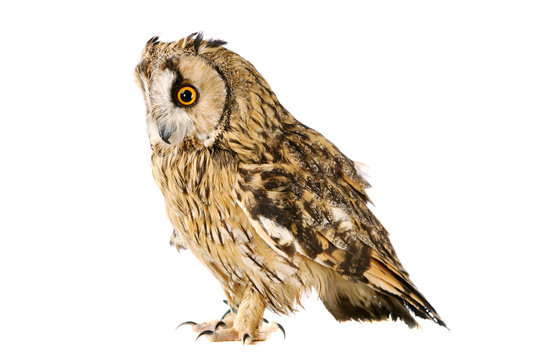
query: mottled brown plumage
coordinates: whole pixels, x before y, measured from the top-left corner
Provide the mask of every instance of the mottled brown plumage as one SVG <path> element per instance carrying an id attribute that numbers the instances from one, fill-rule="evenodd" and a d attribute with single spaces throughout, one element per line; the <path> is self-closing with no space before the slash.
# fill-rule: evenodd
<path id="1" fill-rule="evenodd" d="M 152 150 L 153 175 L 165 197 L 167 213 L 175 229 L 171 241 L 179 248 L 188 248 L 220 281 L 233 312 L 226 327 L 227 336 L 213 335 L 216 340 L 245 339 L 244 334 L 253 339 L 264 339 L 260 331 L 265 308 L 281 313 L 288 313 L 294 310 L 303 294 L 315 288 L 327 309 L 339 320 L 363 320 L 401 319 L 411 327 L 417 325 L 413 314 L 445 325 L 434 309 L 413 285 L 390 243 L 387 232 L 368 208 L 367 184 L 355 164 L 322 135 L 295 120 L 281 105 L 265 80 L 248 61 L 223 47 L 223 41 L 203 40 L 201 34 L 193 34 L 177 42 L 165 43 L 153 38 L 148 42 L 136 70 L 136 78 L 143 91 L 147 108 L 147 122 Z"/>

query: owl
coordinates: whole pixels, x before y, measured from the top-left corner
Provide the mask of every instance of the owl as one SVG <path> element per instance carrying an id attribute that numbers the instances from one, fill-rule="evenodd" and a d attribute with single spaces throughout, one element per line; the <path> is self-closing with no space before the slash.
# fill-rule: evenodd
<path id="1" fill-rule="evenodd" d="M 282 106 L 268 84 L 251 63 L 224 47 L 225 41 L 202 38 L 202 33 L 195 33 L 175 42 L 162 42 L 155 36 L 147 42 L 135 71 L 136 81 L 142 90 L 146 106 L 146 120 L 152 152 L 151 158 L 153 175 L 164 196 L 166 212 L 174 228 L 170 243 L 180 249 L 188 249 L 217 279 L 222 286 L 229 310 L 222 319 L 200 323 L 186 322 L 213 341 L 263 341 L 281 326 L 263 321 L 265 309 L 281 314 L 289 314 L 297 308 L 303 295 L 314 289 L 328 311 L 339 321 L 354 320 L 358 321 L 401 320 L 411 327 L 418 326 L 415 317 L 429 319 L 442 326 L 446 324 L 411 281 L 390 243 L 388 233 L 369 209 L 368 183 L 361 174 L 359 165 L 342 154 L 339 149 L 322 135 L 299 122 Z"/>

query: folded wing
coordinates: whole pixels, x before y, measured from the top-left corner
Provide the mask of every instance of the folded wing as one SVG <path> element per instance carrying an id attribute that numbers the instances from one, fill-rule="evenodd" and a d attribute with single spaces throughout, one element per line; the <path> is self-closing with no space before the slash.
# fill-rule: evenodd
<path id="1" fill-rule="evenodd" d="M 280 161 L 270 164 L 239 164 L 239 176 L 236 190 L 237 201 L 261 237 L 275 250 L 284 256 L 291 257 L 298 252 L 322 265 L 332 269 L 351 281 L 366 283 L 371 288 L 399 299 L 404 305 L 418 316 L 431 319 L 444 326 L 443 322 L 432 307 L 411 282 L 407 273 L 399 261 L 389 240 L 388 233 L 368 208 L 369 199 L 365 191 L 369 185 L 355 168 L 355 163 L 348 159 L 332 144 L 321 135 L 301 124 L 289 124 L 282 138 Z"/>

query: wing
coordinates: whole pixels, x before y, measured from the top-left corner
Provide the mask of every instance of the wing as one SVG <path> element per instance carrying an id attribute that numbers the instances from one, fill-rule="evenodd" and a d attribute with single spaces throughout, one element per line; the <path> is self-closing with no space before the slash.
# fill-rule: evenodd
<path id="1" fill-rule="evenodd" d="M 325 266 L 333 269 L 348 279 L 364 282 L 374 289 L 404 299 L 416 315 L 444 324 L 431 306 L 410 281 L 407 273 L 399 261 L 389 240 L 387 232 L 367 206 L 369 200 L 365 189 L 370 186 L 355 168 L 355 163 L 343 155 L 332 143 L 315 131 L 299 123 L 286 125 L 281 144 L 280 161 L 270 164 L 239 164 L 239 177 L 236 191 L 239 204 L 260 236 L 275 250 L 285 256 L 292 257 L 297 252 Z"/>

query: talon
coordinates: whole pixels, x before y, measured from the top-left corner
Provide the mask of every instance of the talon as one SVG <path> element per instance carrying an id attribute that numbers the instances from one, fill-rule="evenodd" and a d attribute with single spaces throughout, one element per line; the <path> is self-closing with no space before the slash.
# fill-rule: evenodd
<path id="1" fill-rule="evenodd" d="M 222 319 L 224 319 L 231 311 L 229 308 L 223 315 L 221 318 Z"/>
<path id="2" fill-rule="evenodd" d="M 284 339 L 286 339 L 286 334 L 284 329 L 282 325 L 278 323 L 276 323 L 278 327 L 283 333 Z"/>
<path id="3" fill-rule="evenodd" d="M 196 325 L 198 324 L 192 321 L 187 321 L 185 322 L 184 322 L 178 325 L 175 330 L 176 330 L 180 327 L 184 325 Z"/>
<path id="4" fill-rule="evenodd" d="M 245 345 L 246 338 L 247 339 L 251 337 L 250 336 L 249 334 L 245 334 L 244 333 L 243 338 L 242 342 L 243 340 L 243 345 Z"/>
<path id="5" fill-rule="evenodd" d="M 227 300 L 223 300 L 224 303 L 228 306 L 229 306 L 229 310 L 224 314 L 222 318 L 224 317 L 231 312 L 231 308 L 232 308 L 232 312 L 237 313 L 237 309 L 233 308 L 232 307 L 228 301 Z"/>
<path id="6" fill-rule="evenodd" d="M 222 321 L 219 321 L 215 326 L 214 332 L 215 331 L 217 330 L 219 326 L 223 326 L 227 325 Z"/>
<path id="7" fill-rule="evenodd" d="M 268 320 L 265 318 L 263 318 L 263 322 L 266 323 L 268 323 Z"/>
<path id="8" fill-rule="evenodd" d="M 197 339 L 204 335 L 209 335 L 214 334 L 214 331 L 210 330 L 206 330 L 202 332 L 196 337 L 195 341 L 199 340 Z"/>

